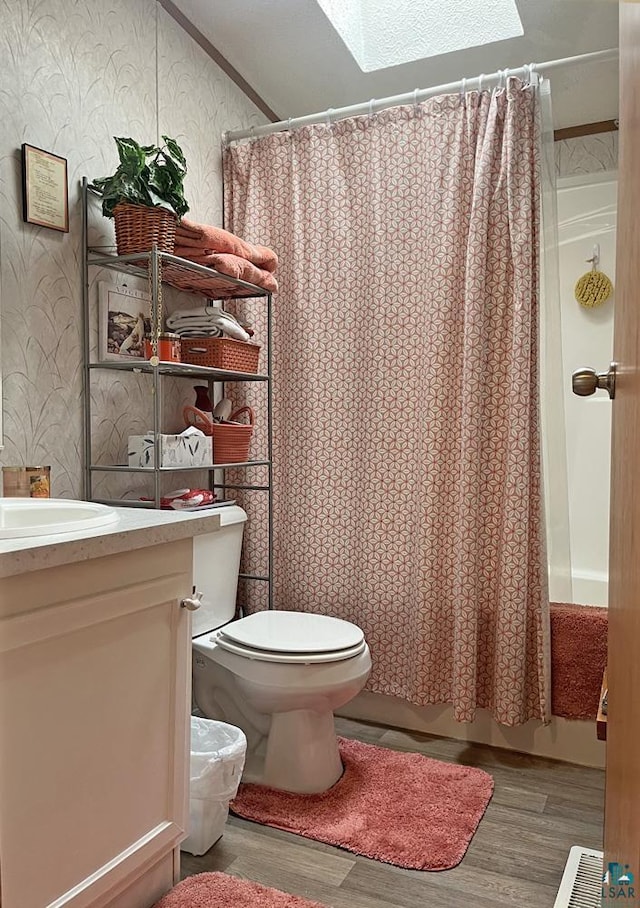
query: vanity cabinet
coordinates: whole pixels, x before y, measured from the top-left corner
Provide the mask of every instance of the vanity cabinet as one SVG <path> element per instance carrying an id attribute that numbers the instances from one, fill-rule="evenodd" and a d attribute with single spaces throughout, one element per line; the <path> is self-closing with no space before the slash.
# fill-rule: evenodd
<path id="1" fill-rule="evenodd" d="M 179 870 L 179 845 L 185 834 L 188 811 L 188 775 L 190 712 L 190 617 L 180 600 L 192 594 L 192 538 L 37 570 L 38 549 L 33 550 L 34 570 L 0 580 L 0 876 L 3 908 L 148 908 L 176 882 Z"/>

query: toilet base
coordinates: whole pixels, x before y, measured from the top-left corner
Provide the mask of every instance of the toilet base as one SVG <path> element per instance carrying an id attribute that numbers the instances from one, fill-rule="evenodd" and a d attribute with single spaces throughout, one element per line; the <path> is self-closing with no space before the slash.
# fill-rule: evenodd
<path id="1" fill-rule="evenodd" d="M 343 771 L 335 730 L 333 713 L 360 692 L 371 670 L 371 659 L 367 646 L 362 653 L 344 660 L 318 664 L 267 662 L 232 653 L 218 646 L 214 637 L 204 635 L 193 642 L 193 694 L 196 705 L 205 717 L 224 721 L 243 730 L 247 739 L 247 750 L 243 781 L 301 794 L 320 793 L 332 787 L 340 778 Z"/>
<path id="2" fill-rule="evenodd" d="M 342 775 L 343 769 L 336 738 L 333 713 L 302 709 L 273 714 L 267 745 L 261 784 L 297 793 L 315 793 L 324 792 L 335 784 Z"/>

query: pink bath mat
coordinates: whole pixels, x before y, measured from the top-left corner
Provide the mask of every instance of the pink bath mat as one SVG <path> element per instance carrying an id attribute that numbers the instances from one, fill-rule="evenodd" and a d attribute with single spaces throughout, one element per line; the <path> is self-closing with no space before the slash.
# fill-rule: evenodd
<path id="1" fill-rule="evenodd" d="M 345 769 L 342 778 L 328 791 L 318 795 L 300 795 L 252 784 L 242 784 L 230 808 L 238 816 L 342 848 L 360 855 L 409 869 L 424 870 L 445 870 L 456 866 L 462 859 L 491 798 L 493 790 L 493 778 L 482 770 L 434 760 L 417 753 L 403 753 L 339 737 L 340 752 Z"/>
<path id="2" fill-rule="evenodd" d="M 603 676 L 607 661 L 608 609 L 581 605 L 552 603 L 550 609 L 551 636 L 552 715 L 574 720 L 588 720 L 595 721 L 598 710 Z"/>
<path id="3" fill-rule="evenodd" d="M 153 908 L 324 908 L 320 904 L 267 887 L 233 877 L 223 873 L 216 872 L 200 874 L 186 878 L 159 901 Z"/>

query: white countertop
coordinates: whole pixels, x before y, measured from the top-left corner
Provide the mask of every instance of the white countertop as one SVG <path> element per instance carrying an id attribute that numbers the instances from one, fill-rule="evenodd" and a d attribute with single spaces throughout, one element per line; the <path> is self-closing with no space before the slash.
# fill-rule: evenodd
<path id="1" fill-rule="evenodd" d="M 116 507 L 119 522 L 103 528 L 73 533 L 0 540 L 0 578 L 75 562 L 82 561 L 178 540 L 217 531 L 220 525 L 219 511 L 215 509 L 191 512 L 183 512 L 130 507 Z"/>

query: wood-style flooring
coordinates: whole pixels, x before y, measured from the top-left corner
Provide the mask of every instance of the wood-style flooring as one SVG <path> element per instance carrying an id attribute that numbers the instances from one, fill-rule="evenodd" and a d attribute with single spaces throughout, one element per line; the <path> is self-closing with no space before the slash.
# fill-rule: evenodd
<path id="1" fill-rule="evenodd" d="M 479 767 L 493 774 L 496 792 L 460 866 L 445 872 L 408 871 L 351 854 L 343 850 L 230 816 L 223 838 L 200 858 L 182 854 L 182 876 L 218 870 L 339 908 L 493 908 L 504 905 L 516 908 L 552 908 L 570 846 L 602 849 L 604 772 L 488 747 L 345 720 L 336 719 L 338 734 L 402 751 L 416 751 L 441 760 Z"/>

